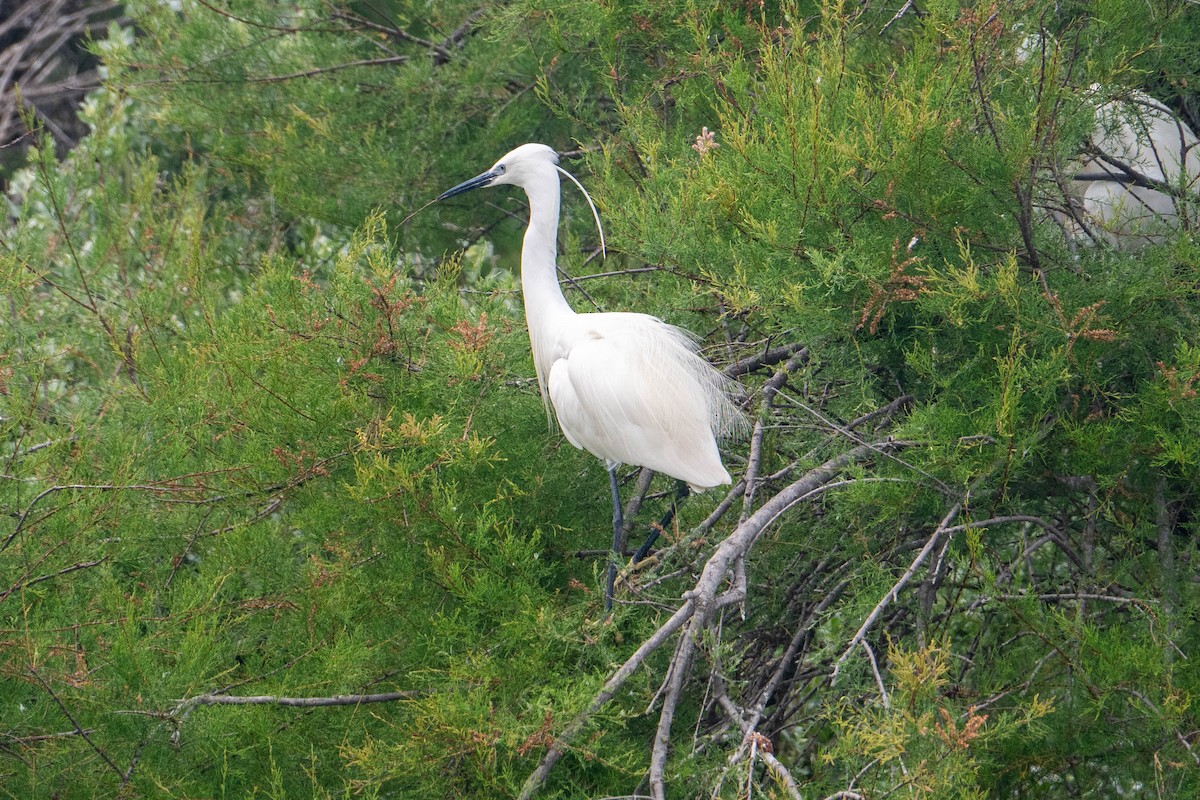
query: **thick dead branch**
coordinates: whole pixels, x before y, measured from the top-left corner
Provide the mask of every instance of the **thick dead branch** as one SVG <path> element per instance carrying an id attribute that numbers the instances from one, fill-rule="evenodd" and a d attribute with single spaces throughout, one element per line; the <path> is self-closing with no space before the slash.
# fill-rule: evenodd
<path id="1" fill-rule="evenodd" d="M 801 362 L 807 361 L 808 355 L 807 346 L 801 343 L 793 343 L 779 347 L 764 349 L 729 365 L 724 370 L 727 375 L 734 378 L 752 372 L 765 366 L 771 366 L 793 356 L 801 355 Z"/>
<path id="2" fill-rule="evenodd" d="M 785 512 L 798 503 L 822 493 L 847 466 L 909 446 L 913 443 L 887 440 L 859 445 L 812 470 L 776 494 L 738 526 L 730 536 L 719 544 L 709 558 L 694 588 L 683 595 L 684 602 L 663 625 L 658 628 L 612 676 L 588 706 L 557 737 L 535 770 L 526 781 L 519 796 L 521 800 L 529 799 L 543 785 L 550 771 L 564 755 L 568 746 L 596 712 L 611 700 L 619 689 L 653 653 L 686 625 L 669 668 L 663 704 L 651 759 L 650 781 L 652 797 L 664 798 L 663 776 L 672 720 L 690 669 L 696 645 L 718 609 L 740 601 L 745 595 L 745 585 L 737 582 L 728 591 L 719 592 L 738 560 L 744 558 L 769 527 Z"/>
<path id="3" fill-rule="evenodd" d="M 635 652 L 608 680 L 586 709 L 577 716 L 556 738 L 535 770 L 526 781 L 519 796 L 519 800 L 527 800 L 543 785 L 550 771 L 564 755 L 569 744 L 584 727 L 590 718 L 612 698 L 623 684 L 632 676 L 650 654 L 654 652 L 682 627 L 694 611 L 694 603 L 688 600 L 649 638 Z"/>
<path id="4" fill-rule="evenodd" d="M 675 708 L 682 691 L 683 682 L 690 669 L 694 646 L 709 625 L 718 608 L 743 601 L 745 589 L 736 583 L 727 591 L 719 592 L 735 562 L 745 557 L 765 531 L 784 513 L 796 504 L 821 492 L 848 465 L 913 444 L 908 442 L 887 441 L 860 445 L 824 463 L 781 491 L 766 502 L 719 545 L 708 561 L 694 589 L 684 595 L 694 606 L 694 611 L 682 636 L 692 643 L 679 648 L 671 665 L 673 679 L 664 700 L 651 758 L 650 779 L 651 796 L 659 800 L 665 797 L 664 773 L 671 725 Z"/>

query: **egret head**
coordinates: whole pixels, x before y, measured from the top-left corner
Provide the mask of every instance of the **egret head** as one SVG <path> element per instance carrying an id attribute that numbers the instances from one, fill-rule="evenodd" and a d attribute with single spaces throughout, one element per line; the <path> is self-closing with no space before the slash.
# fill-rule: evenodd
<path id="1" fill-rule="evenodd" d="M 558 154 L 552 147 L 538 143 L 527 143 L 512 150 L 495 163 L 491 169 L 457 185 L 439 195 L 433 202 L 437 202 L 477 188 L 507 184 L 515 185 L 524 189 L 531 199 L 531 205 L 535 193 L 541 195 L 548 191 L 553 191 L 556 225 L 559 187 L 557 172 L 567 177 L 580 189 L 592 211 L 599 233 L 602 253 L 606 254 L 605 238 L 597 209 L 589 194 L 575 177 L 558 165 Z M 409 220 L 417 211 L 404 219 Z"/>
<path id="2" fill-rule="evenodd" d="M 439 195 L 436 200 L 440 201 L 480 187 L 510 184 L 527 188 L 539 179 L 543 180 L 554 175 L 558 164 L 558 156 L 555 150 L 543 144 L 529 143 L 520 146 L 509 152 L 493 165 L 491 169 L 457 185 Z"/>

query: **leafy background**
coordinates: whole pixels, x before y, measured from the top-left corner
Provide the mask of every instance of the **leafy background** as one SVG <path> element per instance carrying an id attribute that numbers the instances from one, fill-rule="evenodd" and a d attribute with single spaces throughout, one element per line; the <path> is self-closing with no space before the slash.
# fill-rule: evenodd
<path id="1" fill-rule="evenodd" d="M 24 156 L 6 172 L 8 208 L 0 249 L 4 310 L 0 352 L 0 794 L 11 797 L 515 797 L 563 731 L 573 732 L 539 797 L 640 796 L 655 790 L 655 752 L 669 796 L 940 797 L 1192 796 L 1200 788 L 1195 547 L 1200 365 L 1194 199 L 1179 230 L 1157 245 L 1130 251 L 1072 243 L 1049 218 L 1101 102 L 1145 89 L 1195 125 L 1200 14 L 1193 4 L 1133 2 L 879 5 L 657 2 L 129 2 L 87 45 L 104 79 L 78 109 L 87 133 L 68 147 L 26 102 Z M 568 192 L 560 261 L 575 308 L 644 309 L 699 333 L 716 364 L 739 364 L 755 431 L 725 449 L 737 486 L 688 499 L 656 564 L 624 578 L 615 617 L 605 620 L 600 589 L 609 521 L 602 467 L 549 430 L 534 381 L 516 279 L 524 197 L 497 191 L 407 214 L 527 139 L 555 145 L 598 202 L 612 252 L 600 260 L 587 206 Z M 746 597 L 650 653 L 605 704 L 592 703 L 606 682 L 673 615 L 722 541 L 796 478 L 867 441 L 877 447 L 773 522 L 745 557 Z M 664 508 L 672 487 L 658 477 L 643 502 L 642 525 Z M 332 707 L 277 702 L 346 695 L 360 700 Z M 780 346 L 789 354 L 753 370 L 750 360 Z M 653 746 L 668 705 L 675 716 L 663 745 Z M 717 147 L 692 146 L 707 127 Z"/>

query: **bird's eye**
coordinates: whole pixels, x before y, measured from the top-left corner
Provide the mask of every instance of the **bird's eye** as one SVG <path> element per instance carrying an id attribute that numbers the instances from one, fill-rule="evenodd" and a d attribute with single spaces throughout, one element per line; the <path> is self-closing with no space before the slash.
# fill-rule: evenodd
<path id="1" fill-rule="evenodd" d="M 502 174 L 505 172 L 506 168 L 504 164 L 498 164 L 493 171 L 497 174 Z"/>

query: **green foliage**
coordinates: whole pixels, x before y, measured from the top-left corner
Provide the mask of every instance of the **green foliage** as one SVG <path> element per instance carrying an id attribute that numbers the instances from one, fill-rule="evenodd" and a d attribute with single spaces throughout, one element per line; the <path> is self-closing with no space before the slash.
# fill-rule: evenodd
<path id="1" fill-rule="evenodd" d="M 532 90 L 540 73 L 540 53 L 487 35 L 472 25 L 479 3 L 376 3 L 272 2 L 183 3 L 179 12 L 159 2 L 131 3 L 140 34 L 127 46 L 106 50 L 116 83 L 143 102 L 175 146 L 214 158 L 238 192 L 266 199 L 289 217 L 310 217 L 352 228 L 375 209 L 412 210 L 431 198 L 430 187 L 450 185 L 494 153 L 518 143 L 535 125 L 544 139 L 566 148 L 570 129 L 551 121 L 538 107 Z M 417 242 L 434 234 L 430 217 L 418 217 L 407 231 Z M 452 246 L 442 234 L 440 248 Z"/>
<path id="2" fill-rule="evenodd" d="M 941 1 L 894 19 L 895 8 L 836 4 L 542 3 L 425 4 L 131 3 L 138 30 L 96 44 L 112 77 L 82 110 L 93 133 L 60 162 L 43 143 L 13 178 L 0 262 L 6 310 L 0 348 L 0 653 L 0 794 L 11 797 L 515 797 L 557 736 L 573 733 L 541 796 L 612 796 L 639 793 L 663 708 L 673 702 L 665 783 L 672 796 L 801 795 L 975 797 L 1190 796 L 1197 791 L 1196 485 L 1200 482 L 1200 353 L 1195 305 L 1200 252 L 1192 229 L 1134 253 L 1072 244 L 1046 213 L 1094 121 L 1096 89 L 1149 89 L 1184 114 L 1196 101 L 1195 12 L 1125 0 L 994 9 Z M 690 666 L 662 646 L 600 707 L 578 719 L 618 668 L 677 610 L 716 546 L 741 524 L 716 492 L 687 500 L 655 564 L 624 576 L 617 616 L 603 619 L 599 589 L 608 527 L 602 468 L 547 429 L 515 290 L 520 208 L 443 206 L 398 224 L 408 212 L 528 138 L 569 149 L 572 136 L 589 146 L 586 164 L 613 252 L 604 264 L 576 255 L 593 248 L 588 209 L 568 197 L 561 264 L 572 274 L 622 272 L 566 287 L 577 307 L 648 310 L 702 334 L 715 361 L 743 359 L 785 342 L 808 345 L 788 378 L 759 393 L 770 373 L 742 375 L 759 429 L 725 451 L 732 473 L 756 476 L 744 518 L 809 470 L 863 442 L 892 441 L 780 515 L 746 557 L 747 597 L 704 628 Z M 225 705 L 227 697 L 320 698 L 391 693 L 392 700 L 341 706 Z M 690 675 L 677 702 L 661 684 L 678 668 Z M 651 495 L 639 521 L 662 509 Z"/>

